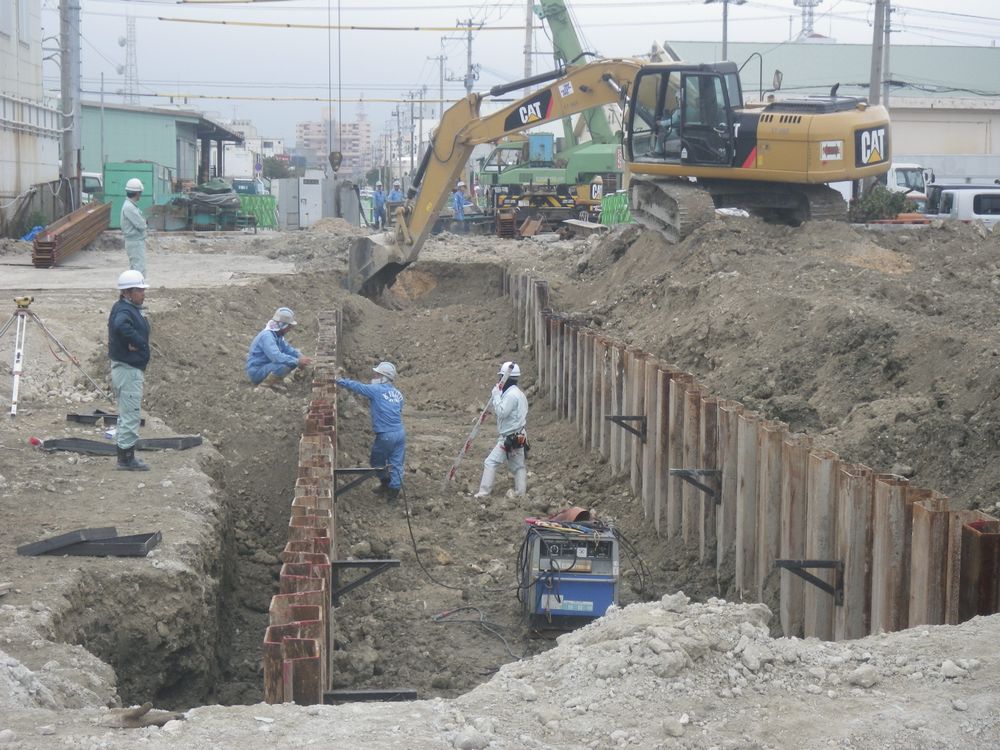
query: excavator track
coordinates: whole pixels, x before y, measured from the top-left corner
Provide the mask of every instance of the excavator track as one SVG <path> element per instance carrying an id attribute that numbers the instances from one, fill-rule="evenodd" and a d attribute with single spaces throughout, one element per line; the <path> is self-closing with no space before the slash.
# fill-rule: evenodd
<path id="1" fill-rule="evenodd" d="M 711 195 L 699 184 L 673 179 L 654 179 L 633 176 L 629 185 L 630 210 L 635 221 L 644 227 L 660 232 L 670 243 L 678 243 L 698 228 L 715 217 L 715 205 Z"/>
<path id="2" fill-rule="evenodd" d="M 808 219 L 813 221 L 828 220 L 846 222 L 848 218 L 847 205 L 842 196 L 838 191 L 825 185 L 807 185 L 802 187 L 802 193 L 808 205 Z"/>

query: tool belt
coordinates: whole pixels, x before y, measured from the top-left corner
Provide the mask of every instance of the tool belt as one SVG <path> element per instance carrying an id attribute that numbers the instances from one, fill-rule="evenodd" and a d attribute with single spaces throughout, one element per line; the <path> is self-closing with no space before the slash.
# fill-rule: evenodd
<path id="1" fill-rule="evenodd" d="M 504 436 L 503 446 L 505 451 L 509 452 L 514 450 L 523 449 L 526 457 L 530 448 L 526 435 L 523 431 Z"/>

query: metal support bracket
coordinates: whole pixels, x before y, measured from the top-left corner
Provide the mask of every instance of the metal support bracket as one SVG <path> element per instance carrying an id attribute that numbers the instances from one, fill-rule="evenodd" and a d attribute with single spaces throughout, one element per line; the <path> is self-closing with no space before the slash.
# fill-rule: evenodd
<path id="1" fill-rule="evenodd" d="M 335 485 L 335 494 L 340 495 L 345 493 L 362 483 L 371 476 L 386 472 L 390 469 L 390 464 L 380 467 L 353 467 L 337 468 L 333 469 Z M 357 478 L 346 482 L 340 485 L 336 485 L 337 476 L 350 476 L 352 475 L 358 476 Z"/>
<path id="2" fill-rule="evenodd" d="M 842 606 L 844 602 L 844 563 L 840 560 L 811 560 L 778 559 L 774 561 L 776 567 L 785 569 L 825 592 L 833 596 L 835 605 Z M 806 572 L 806 568 L 821 569 L 833 569 L 835 573 L 835 580 L 832 586 L 816 576 Z"/>
<path id="3" fill-rule="evenodd" d="M 400 561 L 395 559 L 361 559 L 357 560 L 331 560 L 332 586 L 331 598 L 333 607 L 340 607 L 340 597 L 350 591 L 360 586 L 380 574 L 390 569 L 400 566 Z M 340 584 L 340 570 L 348 568 L 368 568 L 369 570 L 361 576 L 353 581 L 342 586 Z"/>
<path id="4" fill-rule="evenodd" d="M 642 442 L 645 443 L 647 434 L 647 420 L 646 416 L 626 416 L 612 415 L 604 418 L 609 420 L 626 430 L 626 431 L 639 437 Z M 634 422 L 638 424 L 638 427 L 634 427 L 628 422 Z"/>
<path id="5" fill-rule="evenodd" d="M 721 470 L 700 469 L 678 469 L 670 468 L 669 474 L 680 478 L 698 489 L 704 493 L 717 505 L 721 504 L 721 493 L 712 487 L 700 481 L 698 477 L 721 478 L 722 473 Z"/>

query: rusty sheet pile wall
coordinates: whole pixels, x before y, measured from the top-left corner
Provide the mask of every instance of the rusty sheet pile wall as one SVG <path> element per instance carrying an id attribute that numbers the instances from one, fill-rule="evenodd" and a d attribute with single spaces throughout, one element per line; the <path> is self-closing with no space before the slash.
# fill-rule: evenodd
<path id="1" fill-rule="evenodd" d="M 294 702 L 300 704 L 323 703 L 325 691 L 330 689 L 333 644 L 332 575 L 330 560 L 336 558 L 336 500 L 334 492 L 334 469 L 336 462 L 336 393 L 335 376 L 340 319 L 339 310 L 318 315 L 318 338 L 311 397 L 299 446 L 298 472 L 291 504 L 287 543 L 281 555 L 279 593 L 272 598 L 263 648 L 264 674 L 264 700 L 269 703 Z"/>
<path id="2" fill-rule="evenodd" d="M 641 350 L 608 338 L 550 310 L 547 282 L 522 274 L 505 274 L 504 291 L 513 302 L 521 341 L 535 355 L 540 394 L 561 416 L 577 425 L 583 446 L 602 455 L 616 474 L 628 478 L 647 518 L 669 545 L 680 544 L 697 553 L 703 564 L 715 565 L 721 582 L 731 582 L 738 598 L 777 604 L 784 634 L 842 640 L 924 624 L 955 624 L 976 615 L 1000 612 L 1000 522 L 979 511 L 950 510 L 948 499 L 935 491 L 914 487 L 903 477 L 878 473 L 866 465 L 846 462 L 833 452 L 813 448 L 810 436 L 790 432 L 785 423 L 770 421 L 739 403 L 710 395 L 692 375 Z M 703 487 L 687 481 L 671 469 L 696 470 L 688 475 Z M 791 567 L 814 577 L 819 587 L 791 572 Z M 613 417 L 643 433 L 637 436 L 608 418 Z"/>

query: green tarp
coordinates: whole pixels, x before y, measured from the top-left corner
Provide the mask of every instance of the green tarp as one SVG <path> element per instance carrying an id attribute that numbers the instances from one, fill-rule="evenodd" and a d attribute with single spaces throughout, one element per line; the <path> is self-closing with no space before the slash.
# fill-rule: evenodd
<path id="1" fill-rule="evenodd" d="M 634 223 L 629 208 L 628 195 L 626 191 L 620 191 L 612 194 L 603 196 L 601 206 L 601 218 L 600 223 L 603 225 L 612 226 L 620 224 Z"/>
<path id="2" fill-rule="evenodd" d="M 251 195 L 239 194 L 242 213 L 256 217 L 257 228 L 277 229 L 276 197 L 271 195 Z"/>

